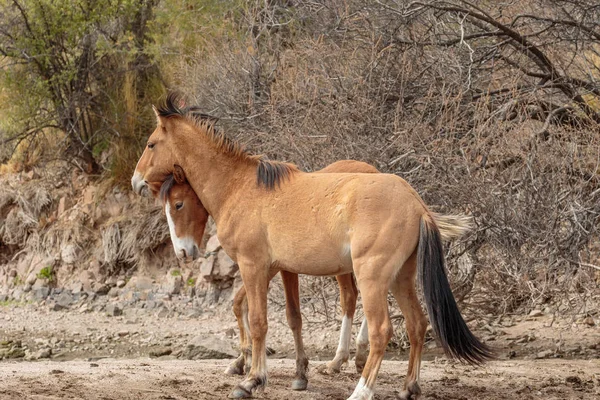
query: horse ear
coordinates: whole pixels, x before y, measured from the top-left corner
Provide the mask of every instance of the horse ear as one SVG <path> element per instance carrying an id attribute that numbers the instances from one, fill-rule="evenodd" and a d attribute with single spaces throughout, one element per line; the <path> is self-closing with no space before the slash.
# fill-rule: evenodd
<path id="1" fill-rule="evenodd" d="M 181 166 L 174 164 L 174 168 L 173 175 L 174 178 L 176 183 L 180 184 L 184 184 L 187 180 L 186 181 L 185 173 Z"/>
<path id="2" fill-rule="evenodd" d="M 159 113 L 157 108 L 153 105 L 152 104 L 152 108 L 156 116 L 157 120 L 157 125 L 160 126 L 164 126 L 163 121 L 163 117 L 161 117 Z"/>

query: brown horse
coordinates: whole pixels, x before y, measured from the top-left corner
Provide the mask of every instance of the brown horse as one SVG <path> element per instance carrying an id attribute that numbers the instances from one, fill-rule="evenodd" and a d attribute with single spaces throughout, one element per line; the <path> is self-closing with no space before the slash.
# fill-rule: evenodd
<path id="1" fill-rule="evenodd" d="M 164 205 L 170 231 L 171 238 L 177 257 L 181 259 L 196 258 L 203 239 L 205 227 L 208 219 L 208 213 L 189 184 L 181 167 L 175 167 L 173 175 L 169 176 L 161 186 L 157 183 L 149 185 L 154 197 L 159 197 Z M 305 354 L 302 338 L 302 322 L 299 304 L 298 275 L 285 271 L 281 271 L 286 300 L 287 319 L 295 340 L 297 371 L 292 386 L 293 390 L 305 390 L 307 386 L 307 372 L 308 360 Z M 326 370 L 328 374 L 340 372 L 342 365 L 348 361 L 351 333 L 357 297 L 357 290 L 352 274 L 336 276 L 340 290 L 340 300 L 342 311 L 342 323 L 338 347 L 334 359 L 326 364 Z M 251 344 L 249 340 L 246 292 L 243 285 L 234 296 L 233 309 L 240 331 L 240 343 L 242 354 L 226 369 L 226 373 L 243 375 L 245 366 L 249 372 L 251 359 Z M 448 240 L 460 235 L 469 228 L 469 221 L 465 217 L 434 214 L 434 219 L 440 227 L 442 238 Z M 361 173 L 379 173 L 376 168 L 363 162 L 342 159 L 317 172 L 322 173 L 350 172 Z M 365 319 L 357 341 L 357 350 L 355 361 L 357 371 L 362 372 L 367 356 L 368 339 Z"/>
<path id="2" fill-rule="evenodd" d="M 195 259 L 199 252 L 208 218 L 208 213 L 185 178 L 185 172 L 177 166 L 172 174 L 162 183 L 153 182 L 149 187 L 154 197 L 160 197 L 165 209 L 172 242 L 177 257 L 183 259 L 191 258 Z M 293 333 L 295 343 L 297 366 L 296 376 L 291 387 L 295 390 L 305 390 L 307 386 L 308 359 L 305 353 L 301 335 L 302 327 L 297 274 L 281 270 L 281 275 L 286 297 L 286 311 L 288 323 Z M 340 372 L 342 365 L 348 361 L 351 333 L 358 292 L 352 274 L 336 275 L 340 291 L 340 301 L 343 315 L 338 348 L 334 359 L 327 364 L 327 373 Z M 245 366 L 249 372 L 251 359 L 251 343 L 249 339 L 246 293 L 244 285 L 235 294 L 233 308 L 240 331 L 240 342 L 242 354 L 226 369 L 226 373 L 243 375 Z M 372 173 L 379 172 L 376 168 L 366 163 L 349 160 L 343 160 L 332 164 L 319 172 L 338 172 L 342 171 Z M 359 344 L 359 352 L 365 354 L 357 354 L 357 371 L 363 371 L 368 342 Z"/>
<path id="3" fill-rule="evenodd" d="M 238 263 L 247 294 L 253 354 L 251 371 L 232 393 L 232 397 L 250 397 L 253 391 L 265 387 L 267 378 L 265 340 L 267 329 L 267 290 L 272 271 L 284 271 L 314 275 L 338 275 L 354 272 L 362 295 L 371 349 L 360 380 L 351 396 L 352 400 L 373 398 L 375 382 L 392 329 L 387 306 L 387 290 L 391 291 L 404 315 L 411 346 L 408 369 L 401 398 L 417 398 L 421 393 L 418 381 L 422 348 L 427 324 L 416 295 L 415 278 L 418 272 L 432 327 L 447 355 L 475 364 L 493 358 L 492 352 L 471 333 L 457 307 L 446 275 L 440 231 L 427 207 L 411 186 L 398 176 L 387 174 L 333 174 L 303 173 L 291 164 L 270 161 L 247 153 L 236 143 L 176 105 L 177 97 L 169 95 L 165 105 L 156 110 L 158 125 L 150 137 L 132 179 L 133 190 L 140 194 L 149 182 L 163 181 L 180 164 L 192 187 L 217 224 L 219 240 L 226 252 Z"/>

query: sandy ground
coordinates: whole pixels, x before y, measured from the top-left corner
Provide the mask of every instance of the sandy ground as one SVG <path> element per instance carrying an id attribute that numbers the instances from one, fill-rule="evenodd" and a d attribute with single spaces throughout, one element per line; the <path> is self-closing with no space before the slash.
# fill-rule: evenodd
<path id="1" fill-rule="evenodd" d="M 10 341 L 22 343 L 22 348 L 34 352 L 44 347 L 52 348 L 52 358 L 36 361 L 0 360 L 0 400 L 85 399 L 117 400 L 124 399 L 224 399 L 241 378 L 223 375 L 223 371 L 230 360 L 181 360 L 176 357 L 194 337 L 213 336 L 235 348 L 238 340 L 235 320 L 228 309 L 205 310 L 199 315 L 161 313 L 138 309 L 125 310 L 124 316 L 111 317 L 95 312 L 82 313 L 75 310 L 55 312 L 39 306 L 0 306 L 0 348 Z M 421 371 L 421 385 L 425 399 L 600 399 L 600 326 L 572 318 L 556 319 L 548 314 L 533 318 L 528 316 L 512 316 L 479 321 L 473 325 L 477 335 L 498 349 L 499 360 L 480 368 L 468 367 L 448 361 L 431 341 L 427 344 Z M 293 341 L 282 313 L 274 312 L 270 314 L 268 345 L 277 351 L 269 360 L 269 385 L 265 392 L 256 397 L 267 399 L 347 399 L 359 378 L 352 361 L 338 376 L 321 375 L 316 368 L 326 360 L 331 359 L 337 345 L 339 322 L 305 322 L 304 337 L 311 368 L 309 376 L 309 391 L 293 392 L 289 389 L 294 374 Z M 393 399 L 399 394 L 407 367 L 407 351 L 389 348 L 378 379 L 376 399 Z M 157 359 L 147 357 L 151 351 L 162 348 L 172 349 L 172 354 Z"/>
<path id="2" fill-rule="evenodd" d="M 179 360 L 159 361 L 147 359 L 125 360 L 104 359 L 93 363 L 81 361 L 56 362 L 48 361 L 35 363 L 17 362 L 0 363 L 0 399 L 97 399 L 101 400 L 124 399 L 211 399 L 226 398 L 230 391 L 238 381 L 238 377 L 225 376 L 222 372 L 228 361 L 222 360 L 184 361 Z M 600 398 L 600 363 L 596 360 L 526 360 L 493 362 L 481 369 L 454 365 L 443 360 L 423 362 L 421 380 L 425 399 L 482 399 L 596 399 Z M 294 374 L 294 362 L 287 360 L 271 360 L 270 365 L 269 385 L 265 392 L 255 397 L 266 399 L 347 399 L 359 377 L 349 367 L 338 376 L 324 376 L 315 371 L 319 362 L 313 363 L 313 368 L 309 376 L 309 389 L 304 392 L 294 392 L 288 389 Z M 407 362 L 385 361 L 378 380 L 377 399 L 393 399 L 398 393 Z"/>

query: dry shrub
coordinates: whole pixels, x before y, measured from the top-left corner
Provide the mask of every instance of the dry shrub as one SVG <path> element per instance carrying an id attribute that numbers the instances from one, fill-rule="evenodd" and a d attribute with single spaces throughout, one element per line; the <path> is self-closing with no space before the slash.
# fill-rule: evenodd
<path id="1" fill-rule="evenodd" d="M 321 6 L 311 3 L 251 2 L 238 22 L 244 36 L 237 41 L 207 43 L 198 53 L 194 63 L 181 63 L 177 80 L 187 97 L 221 119 L 221 127 L 257 153 L 296 163 L 306 170 L 316 170 L 338 159 L 355 159 L 370 162 L 382 171 L 405 177 L 436 212 L 473 214 L 477 226 L 471 233 L 448 247 L 448 266 L 453 286 L 463 307 L 479 313 L 513 311 L 549 302 L 570 304 L 560 309 L 580 312 L 598 293 L 598 282 L 592 278 L 596 269 L 581 262 L 599 258 L 590 252 L 589 239 L 598 235 L 600 208 L 600 139 L 594 110 L 579 102 L 578 93 L 595 103 L 599 89 L 584 67 L 596 75 L 598 67 L 589 63 L 590 54 L 597 52 L 592 36 L 581 30 L 579 35 L 560 22 L 544 22 L 544 18 L 556 19 L 565 11 L 595 31 L 600 30 L 591 15 L 597 11 L 579 12 L 586 5 L 573 3 L 560 10 L 554 2 L 515 2 L 500 14 L 493 3 L 485 6 L 489 15 L 504 15 L 498 21 L 505 26 L 521 11 L 540 17 L 537 21 L 516 21 L 513 26 L 517 33 L 533 39 L 556 72 L 539 81 L 549 67 L 519 48 L 518 40 L 495 33 L 497 28 L 475 18 L 476 12 L 455 12 L 442 8 L 456 2 L 424 1 L 423 7 L 391 1 L 369 4 L 358 1 L 333 1 Z M 313 308 L 320 304 L 318 297 L 337 297 L 335 287 L 319 277 L 305 285 Z M 314 310 L 323 315 L 332 315 L 332 309 Z M 456 7 L 471 7 L 460 1 Z"/>
<path id="2" fill-rule="evenodd" d="M 169 240 L 169 229 L 161 208 L 148 199 L 143 199 L 139 202 L 136 202 L 130 210 L 121 217 L 112 219 L 106 222 L 101 230 L 102 259 L 109 270 L 114 273 L 119 271 L 121 267 L 134 268 L 138 266 L 148 252 L 152 252 Z"/>
<path id="3" fill-rule="evenodd" d="M 4 178 L 2 183 L 4 187 L 0 196 L 0 239 L 4 244 L 24 246 L 30 233 L 37 228 L 39 219 L 42 213 L 51 203 L 51 199 L 49 190 L 46 185 L 38 180 L 31 181 L 24 183 Z"/>

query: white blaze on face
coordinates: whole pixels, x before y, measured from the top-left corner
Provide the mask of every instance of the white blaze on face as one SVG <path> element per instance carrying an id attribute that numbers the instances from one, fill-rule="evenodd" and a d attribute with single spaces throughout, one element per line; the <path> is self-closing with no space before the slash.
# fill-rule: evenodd
<path id="1" fill-rule="evenodd" d="M 169 228 L 172 243 L 177 257 L 180 258 L 193 257 L 195 249 L 195 243 L 192 237 L 186 237 L 180 238 L 177 236 L 174 222 L 171 216 L 171 210 L 169 202 L 167 200 L 165 207 L 165 211 Z"/>

